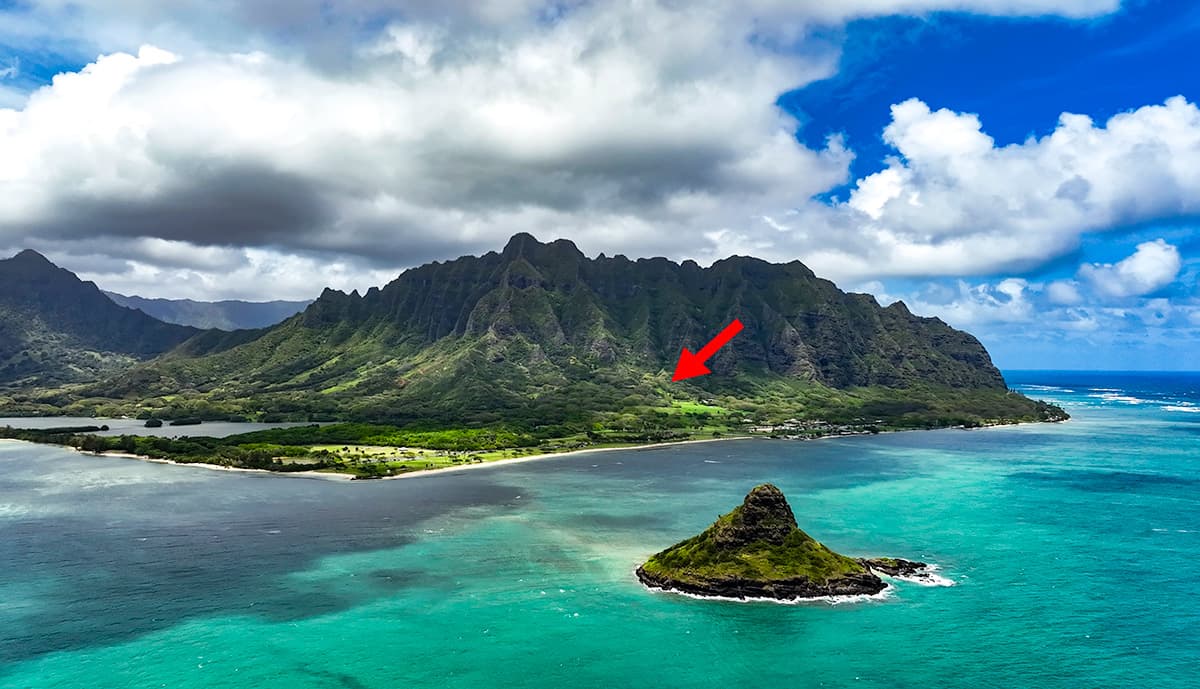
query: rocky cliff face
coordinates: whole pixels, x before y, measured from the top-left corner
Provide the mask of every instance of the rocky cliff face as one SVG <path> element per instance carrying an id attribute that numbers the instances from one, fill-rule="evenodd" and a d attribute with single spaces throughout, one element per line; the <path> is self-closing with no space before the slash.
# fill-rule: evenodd
<path id="1" fill-rule="evenodd" d="M 858 560 L 835 553 L 798 528 L 792 510 L 782 492 L 774 485 L 764 484 L 751 490 L 740 507 L 721 517 L 703 533 L 673 546 L 653 556 L 636 571 L 639 580 L 653 588 L 711 597 L 792 599 L 831 596 L 868 595 L 880 593 L 887 585 L 871 571 L 877 562 L 898 572 L 921 571 L 925 564 L 899 560 Z"/>
<path id="2" fill-rule="evenodd" d="M 876 385 L 898 387 L 916 383 L 962 387 L 1003 389 L 1004 381 L 978 340 L 935 319 L 915 317 L 900 303 L 882 309 L 870 295 L 844 293 L 797 262 L 777 265 L 749 257 L 730 257 L 704 269 L 689 260 L 680 265 L 661 258 L 632 261 L 622 256 L 588 259 L 568 240 L 542 244 L 528 234 L 517 234 L 501 252 L 426 265 L 406 272 L 382 289 L 359 295 L 328 291 L 301 317 L 303 325 L 320 328 L 330 325 L 389 330 L 396 338 L 428 345 L 450 338 L 464 343 L 483 342 L 499 356 L 542 357 L 559 364 L 571 359 L 596 364 L 629 361 L 649 370 L 672 366 L 682 346 L 702 343 L 736 316 L 747 329 L 712 362 L 713 371 L 726 376 L 736 371 L 804 378 L 837 388 Z"/>
<path id="3" fill-rule="evenodd" d="M 724 549 L 735 550 L 761 541 L 778 547 L 784 545 L 786 538 L 799 528 L 792 511 L 783 493 L 772 484 L 763 484 L 750 491 L 741 506 L 730 514 L 727 521 L 719 521 L 714 525 L 712 536 L 714 543 Z"/>
<path id="4" fill-rule="evenodd" d="M 682 346 L 698 347 L 736 316 L 746 329 L 708 364 L 716 375 L 688 382 L 711 392 L 736 392 L 752 382 L 782 379 L 841 389 L 876 386 L 902 388 L 915 385 L 1004 392 L 1004 381 L 978 340 L 935 319 L 914 317 L 901 303 L 883 309 L 868 295 L 844 293 L 797 262 L 775 265 L 754 258 L 732 257 L 704 269 L 689 260 L 679 265 L 665 259 L 587 258 L 568 240 L 543 243 L 520 233 L 503 250 L 410 269 L 384 288 L 349 294 L 327 290 L 301 314 L 269 330 L 224 357 L 154 373 L 183 388 L 211 385 L 217 371 L 235 371 L 257 391 L 334 388 L 369 394 L 405 387 L 409 393 L 446 401 L 481 385 L 492 400 L 539 393 L 612 373 L 626 379 L 672 370 Z"/>

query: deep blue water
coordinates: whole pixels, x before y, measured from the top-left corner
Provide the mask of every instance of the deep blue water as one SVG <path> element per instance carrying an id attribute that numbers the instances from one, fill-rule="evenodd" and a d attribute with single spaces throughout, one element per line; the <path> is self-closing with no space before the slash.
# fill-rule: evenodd
<path id="1" fill-rule="evenodd" d="M 797 687 L 1195 687 L 1200 626 L 1193 571 L 1200 547 L 1200 375 L 1012 372 L 1008 381 L 1020 390 L 1062 403 L 1075 417 L 1065 424 L 909 433 L 804 442 L 752 440 L 589 454 L 422 478 L 354 483 L 221 472 L 83 455 L 13 442 L 0 443 L 0 687 L 522 687 L 526 686 Z M 699 530 L 763 480 L 785 490 L 803 527 L 839 552 L 916 557 L 937 563 L 954 587 L 938 588 L 899 582 L 879 600 L 797 605 L 700 601 L 643 590 L 631 572 L 645 556 Z"/>

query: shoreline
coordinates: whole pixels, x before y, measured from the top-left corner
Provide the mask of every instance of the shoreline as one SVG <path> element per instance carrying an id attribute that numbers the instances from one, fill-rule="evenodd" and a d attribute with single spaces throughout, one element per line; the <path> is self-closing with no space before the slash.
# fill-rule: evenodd
<path id="1" fill-rule="evenodd" d="M 128 459 L 182 467 L 193 467 L 217 471 L 262 474 L 286 478 L 316 479 L 343 482 L 353 481 L 364 483 L 379 481 L 416 478 L 542 460 L 565 457 L 582 454 L 617 451 L 635 451 L 682 445 L 753 439 L 757 436 L 732 436 L 719 438 L 708 438 L 661 442 L 647 444 L 580 449 L 501 459 L 480 463 L 420 470 L 389 476 L 359 480 L 355 475 L 343 473 L 315 471 L 293 471 L 289 472 L 240 467 L 233 467 L 203 462 L 183 462 L 122 452 L 90 452 L 67 446 L 51 445 L 15 439 L 2 439 L 20 443 L 26 443 L 49 447 L 59 447 L 82 455 Z"/>
<path id="2" fill-rule="evenodd" d="M 654 594 L 672 595 L 699 601 L 714 601 L 744 604 L 771 604 L 791 606 L 820 605 L 833 606 L 885 601 L 894 597 L 896 590 L 895 585 L 885 582 L 885 588 L 874 594 L 858 594 L 839 596 L 825 596 L 801 597 L 786 599 L 767 597 L 752 597 L 738 598 L 725 596 L 701 595 L 677 590 L 651 586 L 639 581 L 643 589 Z"/>
<path id="3" fill-rule="evenodd" d="M 92 452 L 66 446 L 54 446 L 70 450 L 80 454 L 96 457 L 107 457 L 138 460 L 146 462 L 184 467 L 191 467 L 228 472 L 255 473 L 300 478 L 317 478 L 326 480 L 347 481 L 354 479 L 352 475 L 327 472 L 311 471 L 304 471 L 286 472 L 240 467 L 234 467 L 202 462 L 179 462 L 167 459 L 157 458 L 122 452 Z M 30 442 L 19 440 L 15 442 Z"/>
<path id="4" fill-rule="evenodd" d="M 481 463 L 421 470 L 373 479 L 358 479 L 361 480 L 389 480 L 404 479 L 485 468 L 493 466 L 506 465 L 584 454 L 617 451 L 637 451 L 671 446 L 754 439 L 756 436 L 730 436 L 718 438 L 707 438 L 661 442 L 639 445 L 618 446 L 571 450 L 495 460 Z"/>
<path id="5" fill-rule="evenodd" d="M 798 441 L 803 442 L 920 431 L 945 431 L 952 430 L 969 431 L 1047 423 L 1065 423 L 1070 418 L 1060 421 L 1020 421 L 1008 423 L 995 423 L 972 427 L 961 426 L 940 428 L 921 428 L 888 430 L 876 432 L 834 433 L 812 437 L 756 435 L 746 435 L 659 442 L 637 445 L 625 445 L 571 450 L 500 459 L 479 463 L 418 470 L 395 475 L 361 479 L 352 474 L 317 471 L 283 471 L 227 466 L 203 462 L 184 462 L 114 451 L 91 452 L 68 446 L 52 445 L 10 438 L 0 439 L 61 448 L 80 454 L 138 460 L 154 463 L 219 471 L 263 474 L 287 478 L 317 479 L 331 481 L 350 481 L 369 482 L 426 477 L 499 466 L 591 453 L 646 450 L 671 446 L 756 439 Z"/>
<path id="6" fill-rule="evenodd" d="M 926 564 L 917 575 L 892 575 L 867 566 L 870 572 L 884 581 L 885 587 L 873 595 L 868 593 L 784 598 L 747 596 L 739 597 L 700 594 L 648 584 L 637 575 L 637 569 L 634 570 L 634 578 L 643 589 L 652 593 L 673 595 L 701 601 L 717 601 L 747 604 L 764 603 L 794 606 L 822 604 L 832 606 L 886 601 L 895 597 L 900 587 L 893 582 L 904 582 L 927 588 L 941 588 L 957 586 L 957 581 L 936 574 L 942 570 L 938 564 Z"/>

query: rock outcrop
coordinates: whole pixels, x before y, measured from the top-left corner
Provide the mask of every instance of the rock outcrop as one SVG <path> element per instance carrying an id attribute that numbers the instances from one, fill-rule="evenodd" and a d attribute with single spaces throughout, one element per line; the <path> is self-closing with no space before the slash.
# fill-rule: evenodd
<path id="1" fill-rule="evenodd" d="M 638 579 L 648 587 L 702 596 L 736 598 L 793 599 L 877 594 L 888 586 L 874 571 L 891 576 L 916 574 L 926 567 L 923 563 L 889 558 L 855 559 L 834 552 L 801 530 L 783 493 L 775 485 L 763 484 L 750 491 L 741 506 L 722 516 L 700 535 L 681 542 L 653 556 L 636 571 Z"/>

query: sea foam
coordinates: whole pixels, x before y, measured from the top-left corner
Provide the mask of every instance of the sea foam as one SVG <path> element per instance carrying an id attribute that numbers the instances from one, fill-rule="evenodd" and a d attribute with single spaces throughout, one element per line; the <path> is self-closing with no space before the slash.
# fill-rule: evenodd
<path id="1" fill-rule="evenodd" d="M 958 583 L 953 580 L 936 573 L 941 570 L 938 565 L 929 564 L 918 573 L 913 575 L 898 575 L 894 576 L 873 570 L 878 576 L 928 587 L 952 587 Z"/>
<path id="2" fill-rule="evenodd" d="M 770 603 L 782 605 L 828 605 L 832 606 L 877 601 L 883 601 L 893 597 L 895 589 L 893 585 L 888 585 L 878 593 L 840 596 L 825 596 L 804 598 L 784 599 L 765 597 L 750 597 L 742 598 L 718 596 L 709 596 L 650 586 L 643 584 L 643 587 L 652 592 L 679 596 L 704 601 L 719 601 L 750 604 L 757 603 Z"/>
<path id="3" fill-rule="evenodd" d="M 1127 404 L 1136 405 L 1147 403 L 1148 400 L 1128 395 L 1119 394 L 1119 391 L 1114 391 L 1110 392 L 1102 392 L 1098 394 L 1092 394 L 1088 396 L 1108 402 L 1122 402 Z"/>

